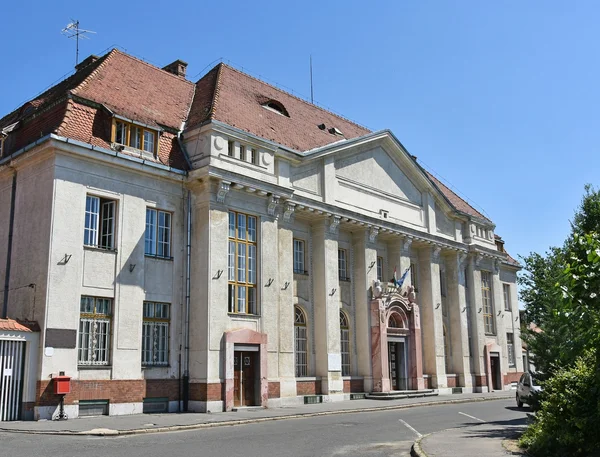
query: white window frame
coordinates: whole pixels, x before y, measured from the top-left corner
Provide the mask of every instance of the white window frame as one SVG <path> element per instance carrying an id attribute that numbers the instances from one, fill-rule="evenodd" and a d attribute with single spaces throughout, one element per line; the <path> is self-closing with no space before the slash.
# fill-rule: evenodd
<path id="1" fill-rule="evenodd" d="M 341 367 L 341 376 L 351 376 L 351 361 L 350 338 L 349 320 L 347 314 L 343 311 L 340 310 L 340 345 Z"/>
<path id="2" fill-rule="evenodd" d="M 297 274 L 306 274 L 305 265 L 305 242 L 304 240 L 293 238 L 293 272 Z"/>
<path id="3" fill-rule="evenodd" d="M 511 294 L 510 288 L 510 284 L 508 284 L 504 283 L 503 286 L 504 306 L 505 311 L 509 311 L 512 312 L 511 301 L 510 292 Z"/>
<path id="4" fill-rule="evenodd" d="M 108 199 L 91 195 L 86 195 L 86 199 L 84 229 L 84 246 L 110 250 L 114 250 L 115 246 L 116 209 L 116 200 Z"/>
<path id="5" fill-rule="evenodd" d="M 169 347 L 171 312 L 171 307 L 169 303 L 162 303 L 158 302 L 144 301 L 143 307 L 142 346 L 142 366 L 169 366 Z"/>
<path id="6" fill-rule="evenodd" d="M 348 275 L 347 262 L 347 250 L 339 247 L 338 252 L 338 275 L 340 280 L 346 281 L 349 279 L 347 273 Z"/>
<path id="7" fill-rule="evenodd" d="M 507 353 L 508 363 L 509 367 L 515 367 L 516 365 L 515 351 L 514 340 L 514 333 L 509 332 L 506 334 L 507 342 Z"/>
<path id="8" fill-rule="evenodd" d="M 294 338 L 295 356 L 295 373 L 296 377 L 308 377 L 308 336 L 306 314 L 297 306 L 295 306 Z"/>
<path id="9" fill-rule="evenodd" d="M 80 302 L 80 314 L 78 336 L 78 365 L 83 366 L 92 366 L 101 365 L 106 366 L 110 364 L 112 311 L 113 303 L 113 299 L 101 297 L 82 296 Z"/>
<path id="10" fill-rule="evenodd" d="M 228 313 L 258 315 L 260 312 L 258 300 L 258 279 L 259 225 L 260 221 L 257 216 L 230 210 L 228 216 Z"/>
<path id="11" fill-rule="evenodd" d="M 145 255 L 154 257 L 171 259 L 172 221 L 172 213 L 154 208 L 146 208 L 146 224 L 144 248 L 145 248 Z"/>

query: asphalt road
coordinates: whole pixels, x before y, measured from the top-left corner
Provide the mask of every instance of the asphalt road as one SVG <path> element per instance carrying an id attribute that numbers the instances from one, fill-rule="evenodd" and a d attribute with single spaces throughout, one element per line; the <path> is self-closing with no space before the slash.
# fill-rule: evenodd
<path id="1" fill-rule="evenodd" d="M 525 410 L 516 410 L 513 399 L 483 402 L 456 404 L 366 413 L 358 413 L 285 420 L 255 424 L 179 432 L 115 437 L 48 436 L 10 433 L 0 433 L 0 457 L 56 456 L 61 457 L 148 457 L 163 456 L 186 457 L 334 457 L 341 456 L 374 457 L 408 456 L 412 443 L 418 436 L 453 427 L 459 427 L 489 422 L 507 425 L 525 421 Z"/>

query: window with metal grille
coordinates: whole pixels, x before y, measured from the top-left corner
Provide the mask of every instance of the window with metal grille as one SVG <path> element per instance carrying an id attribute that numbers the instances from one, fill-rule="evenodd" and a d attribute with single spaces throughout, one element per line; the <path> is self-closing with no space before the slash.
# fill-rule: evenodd
<path id="1" fill-rule="evenodd" d="M 256 283 L 257 279 L 257 217 L 231 211 L 229 211 L 229 220 L 228 261 L 228 309 L 229 313 L 258 314 L 257 293 Z"/>
<path id="2" fill-rule="evenodd" d="M 382 281 L 383 281 L 383 257 L 377 257 L 377 280 Z"/>
<path id="3" fill-rule="evenodd" d="M 82 296 L 80 304 L 80 316 L 78 342 L 78 365 L 108 365 L 110 361 L 110 347 L 111 331 L 112 309 L 112 299 L 86 296 Z"/>
<path id="4" fill-rule="evenodd" d="M 87 246 L 105 249 L 114 249 L 114 241 L 116 209 L 116 201 L 88 195 L 86 199 L 84 235 L 84 245 Z"/>
<path id="5" fill-rule="evenodd" d="M 345 281 L 349 279 L 348 277 L 347 264 L 347 251 L 344 249 L 338 249 L 338 265 L 339 279 Z"/>
<path id="6" fill-rule="evenodd" d="M 145 301 L 143 305 L 142 351 L 142 365 L 147 366 L 163 366 L 168 365 L 169 347 L 170 306 L 168 303 L 160 303 Z"/>
<path id="7" fill-rule="evenodd" d="M 491 279 L 491 273 L 486 271 L 481 271 L 481 281 L 482 299 L 482 303 L 484 323 L 484 329 L 486 334 L 494 334 L 494 318 L 493 313 L 494 313 L 492 300 Z"/>
<path id="8" fill-rule="evenodd" d="M 514 367 L 516 362 L 515 361 L 514 341 L 514 337 L 513 333 L 507 333 L 507 348 L 508 364 L 510 367 Z"/>
<path id="9" fill-rule="evenodd" d="M 293 262 L 294 273 L 305 274 L 305 243 L 303 240 L 295 239 L 293 241 L 293 250 L 294 248 L 293 255 L 294 255 Z"/>
<path id="10" fill-rule="evenodd" d="M 171 258 L 171 221 L 172 217 L 171 213 L 154 209 L 147 208 L 146 213 L 145 249 L 145 254 L 147 255 L 165 258 Z"/>
<path id="11" fill-rule="evenodd" d="M 307 340 L 307 325 L 305 313 L 297 306 L 295 308 L 295 320 L 294 324 L 295 336 L 295 367 L 296 377 L 304 377 L 308 376 Z"/>
<path id="12" fill-rule="evenodd" d="M 504 305 L 505 312 L 506 311 L 511 311 L 510 290 L 510 285 L 508 284 L 503 284 Z"/>
<path id="13" fill-rule="evenodd" d="M 350 352 L 350 339 L 349 330 L 348 319 L 346 315 L 343 311 L 340 311 L 340 329 L 341 337 L 340 341 L 341 345 L 341 366 L 342 376 L 350 376 L 351 369 Z"/>

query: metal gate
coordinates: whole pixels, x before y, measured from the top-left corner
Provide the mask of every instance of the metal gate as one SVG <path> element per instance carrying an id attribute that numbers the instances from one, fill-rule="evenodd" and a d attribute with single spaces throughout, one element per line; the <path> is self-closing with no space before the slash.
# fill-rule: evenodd
<path id="1" fill-rule="evenodd" d="M 0 421 L 11 421 L 20 419 L 24 369 L 25 341 L 0 340 Z"/>

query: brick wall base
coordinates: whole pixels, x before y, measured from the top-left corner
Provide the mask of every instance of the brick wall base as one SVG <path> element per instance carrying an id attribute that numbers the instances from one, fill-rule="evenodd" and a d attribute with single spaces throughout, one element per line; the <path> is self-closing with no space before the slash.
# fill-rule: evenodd
<path id="1" fill-rule="evenodd" d="M 125 403 L 142 402 L 146 392 L 146 381 L 142 379 L 140 380 L 88 380 L 84 381 L 74 380 L 71 381 L 71 393 L 65 395 L 65 405 L 78 404 L 80 400 L 107 400 L 111 403 Z M 55 406 L 59 404 L 60 396 L 53 393 L 54 388 L 53 381 L 37 381 L 36 386 L 36 406 Z"/>
<path id="2" fill-rule="evenodd" d="M 223 397 L 224 383 L 190 383 L 189 389 L 191 401 L 222 401 Z"/>
<path id="3" fill-rule="evenodd" d="M 475 375 L 475 385 L 478 387 L 487 386 L 487 379 L 486 375 Z"/>
<path id="4" fill-rule="evenodd" d="M 268 382 L 268 397 L 269 399 L 274 398 L 280 398 L 280 383 L 278 382 Z"/>
<path id="5" fill-rule="evenodd" d="M 513 382 L 518 382 L 520 378 L 523 373 L 521 372 L 512 372 L 504 375 L 504 385 L 507 385 L 512 383 Z"/>
<path id="6" fill-rule="evenodd" d="M 350 380 L 344 380 L 343 392 L 346 393 L 351 393 L 364 392 L 364 383 L 363 379 L 354 379 Z"/>
<path id="7" fill-rule="evenodd" d="M 448 388 L 453 388 L 457 387 L 457 380 L 456 376 L 447 376 L 447 384 Z"/>
<path id="8" fill-rule="evenodd" d="M 320 381 L 297 381 L 296 383 L 297 391 L 297 395 L 301 396 L 302 395 L 316 395 L 321 394 L 321 385 Z"/>

